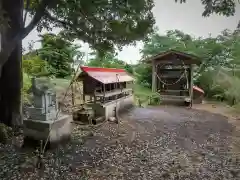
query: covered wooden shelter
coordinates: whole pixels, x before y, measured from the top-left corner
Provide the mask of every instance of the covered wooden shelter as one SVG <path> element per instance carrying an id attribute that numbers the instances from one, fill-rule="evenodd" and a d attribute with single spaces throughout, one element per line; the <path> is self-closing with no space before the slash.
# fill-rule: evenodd
<path id="1" fill-rule="evenodd" d="M 200 64 L 201 62 L 197 56 L 178 51 L 174 50 L 170 50 L 165 52 L 160 53 L 148 59 L 147 62 L 152 64 L 152 91 L 157 92 L 161 95 L 161 99 L 163 103 L 167 103 L 171 102 L 178 103 L 188 103 L 192 104 L 193 94 L 193 66 L 196 64 Z"/>
<path id="2" fill-rule="evenodd" d="M 83 95 L 84 103 L 90 105 L 93 109 L 95 113 L 95 116 L 103 116 L 107 119 L 112 116 L 116 116 L 116 113 L 121 110 L 133 105 L 133 81 L 134 81 L 133 77 L 128 74 L 124 69 L 107 68 L 93 67 L 81 66 L 81 73 L 78 75 L 77 80 L 82 82 L 83 88 Z"/>

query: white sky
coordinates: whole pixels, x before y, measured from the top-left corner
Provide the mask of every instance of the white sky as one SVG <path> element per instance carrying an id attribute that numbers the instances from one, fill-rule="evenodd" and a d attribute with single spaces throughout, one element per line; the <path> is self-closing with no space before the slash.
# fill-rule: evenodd
<path id="1" fill-rule="evenodd" d="M 175 3 L 175 0 L 155 0 L 155 6 L 153 10 L 154 15 L 156 20 L 156 25 L 159 29 L 160 33 L 164 33 L 168 30 L 172 30 L 177 29 L 181 30 L 186 33 L 188 33 L 194 36 L 207 36 L 210 34 L 213 36 L 215 36 L 221 32 L 222 30 L 227 29 L 234 30 L 237 26 L 238 22 L 240 19 L 240 5 L 237 4 L 236 12 L 235 16 L 231 17 L 225 17 L 221 16 L 213 15 L 207 18 L 203 18 L 201 15 L 203 11 L 203 7 L 200 2 L 200 0 L 188 0 L 186 4 Z M 123 60 L 129 63 L 135 63 L 142 57 L 139 51 L 143 45 L 138 42 L 136 46 L 130 46 L 124 47 L 122 51 L 118 53 L 118 58 Z M 28 43 L 32 41 L 36 41 L 39 39 L 38 34 L 36 30 L 33 30 L 23 41 L 23 45 L 25 48 L 28 47 Z M 85 53 L 90 52 L 87 44 L 83 44 L 82 49 Z M 34 48 L 38 48 L 40 43 L 35 43 Z M 78 41 L 78 43 L 82 43 Z"/>

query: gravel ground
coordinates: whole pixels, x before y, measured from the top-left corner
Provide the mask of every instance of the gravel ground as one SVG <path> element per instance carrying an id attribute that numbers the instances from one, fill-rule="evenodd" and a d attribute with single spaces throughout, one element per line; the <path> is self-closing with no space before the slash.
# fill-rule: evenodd
<path id="1" fill-rule="evenodd" d="M 199 179 L 203 180 L 208 179 L 214 180 L 231 179 L 240 179 L 240 158 L 238 158 L 238 154 L 231 151 L 233 141 L 236 137 L 235 127 L 227 121 L 227 117 L 197 110 L 173 107 L 159 107 L 157 108 L 137 108 L 122 117 L 120 124 L 105 123 L 97 130 L 85 141 L 82 138 L 84 132 L 89 134 L 90 130 L 83 130 L 76 127 L 73 134 L 73 140 L 66 145 L 55 150 L 48 151 L 44 160 L 44 168 L 40 169 L 33 168 L 36 160 L 30 150 L 29 151 L 17 148 L 10 145 L 0 147 L 0 179 L 57 179 L 100 180 L 107 179 L 111 180 L 118 179 L 130 180 L 173 179 Z"/>

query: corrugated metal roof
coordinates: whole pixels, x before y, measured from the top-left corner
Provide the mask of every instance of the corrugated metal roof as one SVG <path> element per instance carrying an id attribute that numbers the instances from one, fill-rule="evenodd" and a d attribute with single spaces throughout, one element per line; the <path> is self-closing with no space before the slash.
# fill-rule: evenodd
<path id="1" fill-rule="evenodd" d="M 81 70 L 86 73 L 91 77 L 104 84 L 106 84 L 118 82 L 127 82 L 135 80 L 123 69 L 108 68 L 104 68 L 92 67 L 83 66 L 82 65 Z"/>
<path id="2" fill-rule="evenodd" d="M 82 71 L 87 72 L 115 72 L 113 73 L 119 72 L 117 73 L 122 72 L 126 72 L 124 69 L 110 68 L 94 67 L 82 66 L 80 67 Z"/>

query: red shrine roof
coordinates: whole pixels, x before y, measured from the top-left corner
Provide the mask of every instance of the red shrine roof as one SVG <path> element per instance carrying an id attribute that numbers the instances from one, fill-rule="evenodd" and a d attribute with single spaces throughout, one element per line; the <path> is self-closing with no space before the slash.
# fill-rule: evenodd
<path id="1" fill-rule="evenodd" d="M 100 82 L 106 84 L 118 82 L 127 82 L 135 80 L 123 69 L 109 68 L 91 67 L 86 66 L 82 66 L 80 67 L 82 71 L 91 77 Z"/>
<path id="2" fill-rule="evenodd" d="M 115 72 L 113 73 L 120 72 L 127 72 L 123 69 L 109 68 L 94 67 L 82 66 L 81 65 L 81 70 L 85 72 Z"/>
<path id="3" fill-rule="evenodd" d="M 203 90 L 200 88 L 196 86 L 193 86 L 193 90 L 197 91 L 203 94 L 204 94 L 204 90 Z"/>

